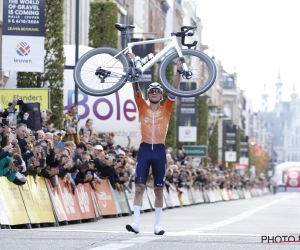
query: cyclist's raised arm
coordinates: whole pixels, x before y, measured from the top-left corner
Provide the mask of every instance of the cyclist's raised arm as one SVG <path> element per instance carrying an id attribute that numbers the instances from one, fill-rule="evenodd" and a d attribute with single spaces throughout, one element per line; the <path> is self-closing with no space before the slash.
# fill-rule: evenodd
<path id="1" fill-rule="evenodd" d="M 172 86 L 177 89 L 179 88 L 180 80 L 181 76 L 179 72 L 178 71 L 182 71 L 182 66 L 180 60 L 178 60 L 177 63 L 177 70 L 176 74 L 174 78 Z M 176 97 L 172 94 L 170 94 L 168 95 L 174 98 Z"/>

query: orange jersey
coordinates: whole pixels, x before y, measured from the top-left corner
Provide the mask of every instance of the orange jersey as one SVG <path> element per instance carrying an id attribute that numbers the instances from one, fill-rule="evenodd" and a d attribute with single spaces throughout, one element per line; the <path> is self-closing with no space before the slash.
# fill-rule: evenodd
<path id="1" fill-rule="evenodd" d="M 141 130 L 141 141 L 150 144 L 165 144 L 165 140 L 167 133 L 168 127 L 173 106 L 175 102 L 175 98 L 169 96 L 165 103 L 161 106 L 155 111 L 152 111 L 151 107 L 145 101 L 141 94 L 139 99 L 136 94 L 134 94 L 136 104 L 137 104 L 139 115 L 139 119 Z"/>

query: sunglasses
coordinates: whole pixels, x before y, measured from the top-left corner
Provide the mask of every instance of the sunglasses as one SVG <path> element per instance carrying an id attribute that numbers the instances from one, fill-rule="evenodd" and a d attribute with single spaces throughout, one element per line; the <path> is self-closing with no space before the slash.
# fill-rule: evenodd
<path id="1" fill-rule="evenodd" d="M 158 89 L 157 89 L 153 88 L 155 89 L 150 89 L 148 93 L 155 94 L 162 94 L 162 91 Z"/>

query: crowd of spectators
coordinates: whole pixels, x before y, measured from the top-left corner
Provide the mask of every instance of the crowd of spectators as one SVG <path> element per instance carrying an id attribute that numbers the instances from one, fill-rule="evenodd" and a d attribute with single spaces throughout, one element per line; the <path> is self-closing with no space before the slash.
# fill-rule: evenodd
<path id="1" fill-rule="evenodd" d="M 6 176 L 8 180 L 22 186 L 27 180 L 26 176 L 42 176 L 50 180 L 53 188 L 58 189 L 58 177 L 68 182 L 73 191 L 78 183 L 90 183 L 94 189 L 97 183 L 101 184 L 102 179 L 108 179 L 114 189 L 120 188 L 122 183 L 129 192 L 134 181 L 137 154 L 138 150 L 130 145 L 132 140 L 128 136 L 128 144 L 121 146 L 115 144 L 113 132 L 107 133 L 100 133 L 93 127 L 93 119 L 87 119 L 84 126 L 78 127 L 80 117 L 77 113 L 77 107 L 75 104 L 64 116 L 64 130 L 55 129 L 53 124 L 46 125 L 52 114 L 51 110 L 47 110 L 43 118 L 43 126 L 41 130 L 33 131 L 27 127 L 26 123 L 29 116 L 26 112 L 21 120 L 15 127 L 0 122 L 0 176 Z M 202 189 L 207 189 L 215 187 L 235 189 L 242 188 L 267 186 L 266 180 L 253 178 L 246 174 L 242 175 L 233 170 L 227 169 L 210 164 L 206 166 L 195 162 L 190 157 L 186 157 L 182 149 L 175 152 L 169 147 L 166 152 L 167 163 L 166 178 L 166 189 L 175 188 L 179 194 L 182 187 L 196 187 Z M 152 186 L 152 177 L 150 172 L 147 185 Z"/>

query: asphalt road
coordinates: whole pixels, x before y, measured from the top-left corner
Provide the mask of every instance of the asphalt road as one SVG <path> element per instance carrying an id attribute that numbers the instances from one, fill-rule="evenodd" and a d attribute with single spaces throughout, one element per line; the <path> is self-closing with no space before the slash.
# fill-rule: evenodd
<path id="1" fill-rule="evenodd" d="M 166 232 L 164 236 L 155 236 L 153 232 L 154 212 L 148 212 L 141 214 L 140 223 L 140 234 L 127 233 L 124 226 L 133 220 L 133 216 L 127 216 L 116 218 L 105 218 L 98 221 L 57 227 L 51 227 L 27 230 L 0 230 L 0 249 L 19 249 L 42 250 L 69 249 L 75 250 L 126 249 L 134 250 L 171 249 L 207 249 L 229 250 L 254 249 L 300 249 L 300 242 L 288 242 L 272 244 L 272 239 L 278 242 L 282 240 L 300 240 L 300 193 L 277 193 L 279 194 L 245 200 L 241 200 L 195 205 L 187 207 L 171 209 L 163 211 L 162 225 Z M 266 237 L 262 243 L 262 236 Z"/>

